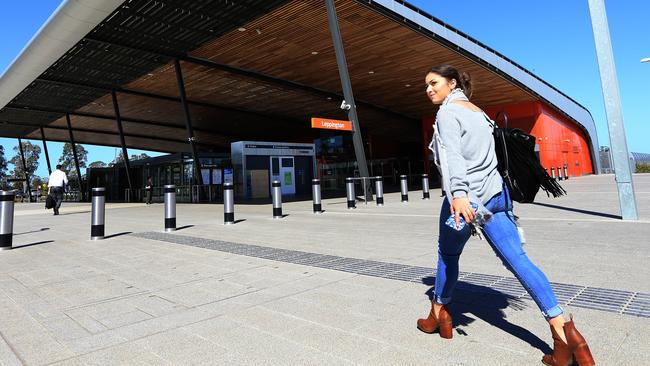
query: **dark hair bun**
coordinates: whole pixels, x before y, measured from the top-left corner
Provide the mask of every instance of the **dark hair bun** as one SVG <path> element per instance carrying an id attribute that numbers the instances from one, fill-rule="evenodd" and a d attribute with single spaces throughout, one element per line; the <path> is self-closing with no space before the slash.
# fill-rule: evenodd
<path id="1" fill-rule="evenodd" d="M 445 78 L 449 81 L 456 80 L 458 88 L 461 88 L 468 98 L 470 98 L 472 94 L 472 82 L 471 78 L 469 74 L 465 72 L 460 73 L 457 69 L 450 65 L 446 64 L 442 64 L 431 68 L 428 73 L 434 73 L 439 75 Z"/>
<path id="2" fill-rule="evenodd" d="M 472 81 L 471 77 L 468 73 L 464 72 L 461 72 L 459 76 L 460 76 L 460 83 L 461 87 L 469 99 L 471 97 L 472 93 Z"/>

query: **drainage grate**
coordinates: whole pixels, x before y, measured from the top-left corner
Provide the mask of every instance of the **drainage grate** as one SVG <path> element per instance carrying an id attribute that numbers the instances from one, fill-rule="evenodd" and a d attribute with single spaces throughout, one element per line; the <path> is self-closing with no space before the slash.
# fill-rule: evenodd
<path id="1" fill-rule="evenodd" d="M 435 278 L 435 270 L 431 268 L 337 256 L 222 241 L 181 235 L 156 232 L 144 232 L 130 235 L 142 238 L 215 250 L 241 255 L 346 272 L 389 279 L 411 282 L 421 283 L 424 278 Z M 650 318 L 650 294 L 559 283 L 550 283 L 560 304 L 628 315 Z M 498 292 L 514 298 L 532 300 L 516 278 L 476 273 L 460 272 L 457 289 L 473 292 L 488 293 Z"/>

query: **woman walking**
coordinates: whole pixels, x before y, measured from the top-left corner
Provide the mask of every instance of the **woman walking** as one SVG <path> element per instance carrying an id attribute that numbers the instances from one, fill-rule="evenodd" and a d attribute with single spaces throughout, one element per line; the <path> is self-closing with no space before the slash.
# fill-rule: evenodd
<path id="1" fill-rule="evenodd" d="M 432 103 L 440 106 L 436 119 L 434 138 L 432 145 L 435 161 L 440 172 L 446 197 L 441 208 L 439 227 L 438 260 L 434 297 L 429 315 L 426 319 L 419 319 L 417 325 L 420 330 L 427 333 L 438 331 L 442 338 L 452 338 L 452 319 L 446 307 L 451 301 L 459 273 L 458 262 L 464 246 L 472 233 L 474 224 L 481 227 L 487 241 L 506 266 L 517 278 L 533 299 L 550 325 L 554 346 L 553 354 L 543 356 L 542 363 L 551 366 L 566 366 L 572 364 L 574 357 L 580 366 L 591 366 L 595 363 L 585 340 L 575 327 L 573 320 L 566 321 L 547 278 L 529 259 L 522 248 L 512 211 L 512 202 L 507 188 L 498 172 L 491 125 L 482 110 L 468 100 L 471 95 L 471 80 L 468 74 L 460 72 L 450 65 L 441 65 L 431 69 L 425 77 L 426 93 Z"/>

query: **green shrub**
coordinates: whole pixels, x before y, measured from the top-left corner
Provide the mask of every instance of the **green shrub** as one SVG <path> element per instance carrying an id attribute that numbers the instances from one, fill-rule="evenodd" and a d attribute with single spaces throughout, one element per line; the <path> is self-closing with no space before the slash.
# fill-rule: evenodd
<path id="1" fill-rule="evenodd" d="M 636 165 L 636 173 L 650 173 L 650 164 L 645 163 L 641 163 L 637 162 Z"/>

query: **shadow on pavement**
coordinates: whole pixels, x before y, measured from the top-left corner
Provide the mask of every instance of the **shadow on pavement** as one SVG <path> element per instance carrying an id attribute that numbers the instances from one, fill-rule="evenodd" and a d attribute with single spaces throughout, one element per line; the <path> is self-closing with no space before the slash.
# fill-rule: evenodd
<path id="1" fill-rule="evenodd" d="M 550 204 L 534 202 L 532 204 L 545 207 L 563 210 L 580 213 L 584 214 L 597 216 L 616 219 L 622 219 L 622 216 L 618 215 L 611 214 L 599 212 L 580 209 L 568 207 L 566 207 Z"/>
<path id="2" fill-rule="evenodd" d="M 544 341 L 526 329 L 508 321 L 504 309 L 509 307 L 519 311 L 529 306 L 524 301 L 515 297 L 487 287 L 459 281 L 454 296 L 454 300 L 449 309 L 453 319 L 455 328 L 458 334 L 466 336 L 470 330 L 467 326 L 478 318 L 504 331 L 538 349 L 544 354 L 552 354 L 552 348 Z M 426 277 L 421 280 L 425 285 L 434 286 L 436 277 Z M 434 287 L 425 292 L 429 299 L 433 299 Z M 544 320 L 540 313 L 540 322 Z"/>
<path id="3" fill-rule="evenodd" d="M 42 241 L 28 244 L 17 246 L 12 248 L 12 250 L 15 249 L 19 249 L 28 247 L 42 244 L 51 243 L 55 241 L 53 240 L 45 240 L 47 241 Z"/>
<path id="4" fill-rule="evenodd" d="M 85 214 L 91 212 L 91 210 L 86 210 L 78 212 L 60 213 L 59 216 L 77 215 L 80 214 Z"/>
<path id="5" fill-rule="evenodd" d="M 124 235 L 127 235 L 133 233 L 130 231 L 126 231 L 128 232 L 122 232 L 106 236 L 105 235 L 103 239 L 108 239 Z"/>
<path id="6" fill-rule="evenodd" d="M 347 204 L 347 200 L 339 202 L 328 202 L 327 205 L 342 205 Z"/>
<path id="7" fill-rule="evenodd" d="M 182 226 L 175 229 L 177 231 L 190 228 L 195 226 L 193 225 L 184 225 L 186 226 Z"/>
<path id="8" fill-rule="evenodd" d="M 48 227 L 44 228 L 42 228 L 37 230 L 27 231 L 28 232 L 15 233 L 12 235 L 16 236 L 25 234 L 41 232 L 42 231 L 50 230 L 50 228 Z"/>

